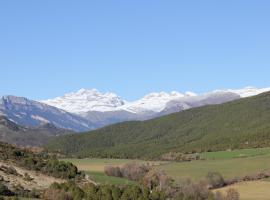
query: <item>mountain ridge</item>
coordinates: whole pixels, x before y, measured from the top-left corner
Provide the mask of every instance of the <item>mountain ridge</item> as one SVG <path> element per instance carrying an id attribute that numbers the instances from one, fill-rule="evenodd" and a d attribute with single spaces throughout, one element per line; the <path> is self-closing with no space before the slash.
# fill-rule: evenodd
<path id="1" fill-rule="evenodd" d="M 0 98 L 0 112 L 9 119 L 21 125 L 33 127 L 48 123 L 60 128 L 73 130 L 79 132 L 97 129 L 109 125 L 126 121 L 143 121 L 197 107 L 214 104 L 219 104 L 251 96 L 270 90 L 270 88 L 265 88 L 259 89 L 251 87 L 237 90 L 218 90 L 208 93 L 200 95 L 191 92 L 181 93 L 176 91 L 169 93 L 164 92 L 154 93 L 150 93 L 137 101 L 129 102 L 123 99 L 113 92 L 102 93 L 95 89 L 90 90 L 84 89 L 64 95 L 63 98 L 59 97 L 53 100 L 43 101 L 35 101 L 22 97 L 18 97 L 10 95 Z"/>
<path id="2" fill-rule="evenodd" d="M 122 110 L 134 113 L 146 112 L 149 111 L 156 112 L 160 112 L 165 109 L 166 104 L 171 101 L 178 100 L 182 101 L 182 98 L 189 98 L 210 95 L 214 93 L 221 92 L 233 93 L 240 96 L 241 98 L 253 96 L 265 92 L 270 91 L 270 88 L 264 88 L 260 89 L 253 87 L 247 87 L 245 88 L 232 90 L 234 89 L 217 90 L 199 95 L 192 92 L 188 92 L 182 93 L 175 91 L 170 93 L 162 92 L 156 92 L 150 93 L 146 95 L 142 98 L 138 100 L 132 101 L 126 101 L 116 94 L 111 92 L 102 93 L 95 89 L 80 89 L 79 91 L 75 92 L 68 93 L 61 97 L 57 97 L 53 99 L 39 101 L 44 103 L 67 111 L 71 113 L 82 114 L 93 111 L 97 112 L 101 112 L 116 111 Z"/>
<path id="3" fill-rule="evenodd" d="M 51 138 L 63 135 L 74 133 L 73 131 L 58 128 L 51 124 L 44 124 L 38 127 L 25 127 L 18 124 L 10 120 L 4 116 L 0 114 L 0 140 L 1 142 L 5 142 L 19 146 L 24 146 L 22 147 L 29 146 L 38 147 L 42 146 L 48 142 Z"/>
<path id="4" fill-rule="evenodd" d="M 8 119 L 13 121 L 20 125 L 33 127 L 42 125 L 43 124 L 51 123 L 60 128 L 73 130 L 80 131 L 84 131 L 96 128 L 95 126 L 85 119 L 79 116 L 67 112 L 40 102 L 30 100 L 24 97 L 20 97 L 9 95 L 0 98 L 0 114 L 6 116 Z"/>

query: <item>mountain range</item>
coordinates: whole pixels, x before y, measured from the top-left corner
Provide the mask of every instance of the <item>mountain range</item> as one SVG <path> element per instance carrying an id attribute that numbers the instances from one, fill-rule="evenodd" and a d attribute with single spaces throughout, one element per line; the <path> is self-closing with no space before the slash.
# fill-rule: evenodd
<path id="1" fill-rule="evenodd" d="M 176 112 L 186 110 L 191 108 L 214 104 L 219 104 L 238 99 L 256 95 L 270 90 L 269 88 L 258 89 L 254 87 L 245 87 L 247 88 L 236 90 L 218 90 L 204 94 L 196 94 L 192 92 L 179 93 L 175 91 L 170 93 L 163 92 L 157 93 L 151 93 L 136 101 L 131 102 L 123 99 L 115 93 L 102 93 L 95 89 L 90 90 L 84 89 L 80 89 L 79 91 L 66 94 L 64 96 L 42 101 L 41 102 L 64 110 L 71 113 L 79 115 L 93 123 L 98 127 L 101 127 L 125 121 L 141 121 L 151 119 Z"/>
<path id="2" fill-rule="evenodd" d="M 102 93 L 95 89 L 80 89 L 79 91 L 66 94 L 61 97 L 57 97 L 53 99 L 37 101 L 28 99 L 24 97 L 10 96 L 12 95 L 0 97 L 0 114 L 15 123 L 22 126 L 33 127 L 44 125 L 49 123 L 58 128 L 72 130 L 78 132 L 92 130 L 116 123 L 127 121 L 142 121 L 185 110 L 206 105 L 219 104 L 239 99 L 256 95 L 270 90 L 270 88 L 259 89 L 252 87 L 248 87 L 240 90 L 218 90 L 204 94 L 196 94 L 192 92 L 180 93 L 175 91 L 170 93 L 163 92 L 157 93 L 151 93 L 136 101 L 131 102 L 123 99 L 115 93 Z"/>
<path id="3" fill-rule="evenodd" d="M 163 155 L 172 152 L 192 153 L 196 152 L 215 151 L 244 148 L 248 148 L 269 147 L 270 139 L 270 92 L 266 92 L 255 96 L 243 98 L 217 105 L 209 105 L 191 109 L 150 120 L 144 121 L 136 121 L 120 123 L 102 128 L 88 133 L 63 136 L 57 138 L 48 144 L 47 148 L 50 150 L 60 152 L 70 156 L 91 157 L 121 158 L 144 159 L 159 159 Z"/>

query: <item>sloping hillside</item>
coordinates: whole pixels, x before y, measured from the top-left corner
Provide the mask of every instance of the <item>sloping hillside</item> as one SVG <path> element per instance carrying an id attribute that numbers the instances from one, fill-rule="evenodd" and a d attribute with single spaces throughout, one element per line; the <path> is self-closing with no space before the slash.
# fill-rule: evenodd
<path id="1" fill-rule="evenodd" d="M 62 183 L 68 181 L 75 180 L 79 183 L 85 181 L 84 175 L 78 171 L 77 167 L 70 163 L 65 162 L 57 160 L 55 157 L 50 155 L 45 152 L 35 152 L 30 149 L 20 148 L 4 143 L 0 142 L 0 196 L 26 197 L 28 199 L 37 198 L 41 198 L 44 190 L 48 189 L 53 183 Z"/>
<path id="2" fill-rule="evenodd" d="M 68 129 L 76 131 L 85 131 L 92 130 L 97 127 L 94 124 L 87 120 L 79 116 L 75 115 L 45 104 L 22 97 L 12 96 L 4 96 L 0 98 L 0 114 L 5 116 L 9 119 L 23 126 L 34 127 L 42 125 L 48 123 L 52 124 L 57 127 L 64 129 Z"/>
<path id="3" fill-rule="evenodd" d="M 143 122 L 130 122 L 122 123 L 87 133 L 78 135 L 72 135 L 60 137 L 48 145 L 49 150 L 59 150 L 64 153 L 71 155 L 106 157 L 135 158 L 155 158 L 167 152 L 173 151 L 188 152 L 197 151 L 224 150 L 234 148 L 270 146 L 270 92 L 256 96 L 242 99 L 219 105 L 206 106 L 185 111 L 156 119 Z"/>
<path id="4" fill-rule="evenodd" d="M 9 120 L 5 117 L 0 115 L 0 141 L 21 146 L 41 146 L 45 144 L 47 144 L 48 140 L 56 136 L 64 135 L 74 133 L 73 131 L 58 128 L 51 124 L 45 124 L 41 126 L 35 128 L 25 127 L 19 125 Z"/>

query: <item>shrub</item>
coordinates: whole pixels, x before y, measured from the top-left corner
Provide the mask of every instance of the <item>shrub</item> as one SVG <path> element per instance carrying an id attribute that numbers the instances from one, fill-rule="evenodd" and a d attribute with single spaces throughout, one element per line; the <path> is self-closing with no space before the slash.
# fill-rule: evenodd
<path id="1" fill-rule="evenodd" d="M 75 200 L 79 200 L 83 199 L 84 195 L 84 191 L 73 182 L 65 182 L 67 183 L 58 184 L 60 183 L 55 183 L 51 185 L 50 189 L 55 190 L 63 190 L 67 195 L 73 197 L 71 198 Z"/>
<path id="2" fill-rule="evenodd" d="M 53 189 L 49 189 L 45 191 L 43 197 L 44 200 L 73 200 L 73 198 L 71 194 L 62 190 Z"/>
<path id="3" fill-rule="evenodd" d="M 199 155 L 199 154 L 194 153 L 192 154 L 185 154 L 177 152 L 170 152 L 165 154 L 164 153 L 161 157 L 161 160 L 166 161 L 172 161 L 185 162 L 189 162 L 195 160 L 199 160 L 201 159 Z"/>
<path id="4" fill-rule="evenodd" d="M 104 170 L 105 174 L 109 176 L 120 177 L 122 177 L 122 174 L 119 167 L 107 166 L 106 166 Z"/>
<path id="5" fill-rule="evenodd" d="M 168 176 L 167 176 L 165 172 L 163 171 L 152 170 L 145 175 L 143 179 L 143 184 L 148 187 L 148 188 L 152 190 L 152 189 L 157 188 L 160 190 L 167 188 L 172 185 L 173 180 Z"/>
<path id="6" fill-rule="evenodd" d="M 150 167 L 145 165 L 141 165 L 136 163 L 130 163 L 126 164 L 120 169 L 122 177 L 128 178 L 128 179 L 133 181 L 137 181 L 144 177 L 150 170 Z"/>
<path id="7" fill-rule="evenodd" d="M 30 182 L 34 179 L 27 173 L 25 173 L 23 179 L 28 182 Z"/>
<path id="8" fill-rule="evenodd" d="M 109 166 L 105 167 L 105 172 L 108 176 L 123 177 L 133 181 L 138 181 L 142 179 L 150 170 L 151 168 L 148 166 L 135 163 L 129 163 L 127 164 L 126 164 L 120 168 L 121 167 L 117 167 Z"/>
<path id="9" fill-rule="evenodd" d="M 189 180 L 187 180 L 183 182 L 182 183 L 179 187 L 175 188 L 175 189 L 174 193 L 170 194 L 171 198 L 174 200 L 210 200 L 214 199 L 213 193 L 208 189 L 207 184 L 208 183 L 202 182 L 196 184 Z"/>
<path id="10" fill-rule="evenodd" d="M 219 188 L 224 186 L 225 185 L 225 181 L 221 174 L 217 172 L 209 172 L 207 175 L 206 180 L 207 178 L 208 183 L 210 188 L 214 189 L 215 188 Z"/>

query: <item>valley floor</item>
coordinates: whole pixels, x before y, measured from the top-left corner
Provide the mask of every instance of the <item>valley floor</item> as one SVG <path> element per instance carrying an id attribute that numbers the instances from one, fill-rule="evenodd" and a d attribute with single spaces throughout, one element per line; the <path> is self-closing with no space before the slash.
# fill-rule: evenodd
<path id="1" fill-rule="evenodd" d="M 94 181 L 101 183 L 118 184 L 116 185 L 127 184 L 137 184 L 126 179 L 106 176 L 103 169 L 107 166 L 121 166 L 127 163 L 133 162 L 144 163 L 148 163 L 155 168 L 165 171 L 168 175 L 175 178 L 177 184 L 177 182 L 187 178 L 192 178 L 195 182 L 205 178 L 208 172 L 218 172 L 222 174 L 226 180 L 236 177 L 240 177 L 270 170 L 270 148 L 262 148 L 260 149 L 248 149 L 229 151 L 214 152 L 204 153 L 200 155 L 203 160 L 188 162 L 166 162 L 160 161 L 150 162 L 138 160 L 116 159 L 63 159 L 74 164 L 81 170 L 85 171 Z M 252 182 L 245 182 L 230 186 L 237 189 L 240 192 L 241 200 L 264 200 L 269 199 L 270 193 L 269 194 L 270 182 L 266 181 L 256 181 Z M 224 188 L 220 191 L 225 191 L 229 188 Z"/>

